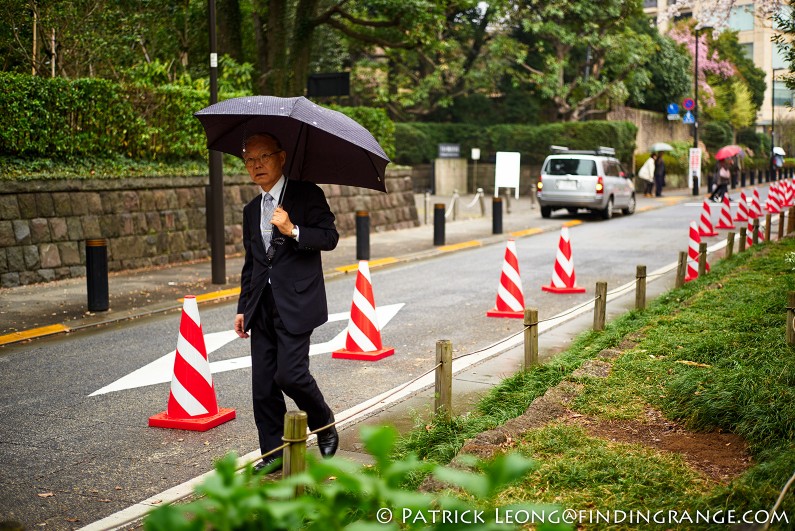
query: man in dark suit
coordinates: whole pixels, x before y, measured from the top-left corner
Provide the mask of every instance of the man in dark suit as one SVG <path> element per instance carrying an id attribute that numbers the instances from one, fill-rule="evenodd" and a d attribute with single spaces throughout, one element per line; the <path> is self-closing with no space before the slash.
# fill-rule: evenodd
<path id="1" fill-rule="evenodd" d="M 246 166 L 253 182 L 260 186 L 263 192 L 244 207 L 243 232 L 245 259 L 241 275 L 241 288 L 234 328 L 240 338 L 248 338 L 251 330 L 252 380 L 253 405 L 261 452 L 265 453 L 281 445 L 286 407 L 283 392 L 306 414 L 310 431 L 335 422 L 333 415 L 309 370 L 310 337 L 313 329 L 328 321 L 328 312 L 321 260 L 321 250 L 334 250 L 339 238 L 334 219 L 322 190 L 314 183 L 286 179 L 282 172 L 287 155 L 275 136 L 259 133 L 246 138 L 243 155 Z M 318 433 L 318 448 L 324 457 L 333 457 L 338 445 L 337 431 L 333 426 Z M 279 453 L 264 459 L 255 466 L 256 470 L 269 469 Z"/>

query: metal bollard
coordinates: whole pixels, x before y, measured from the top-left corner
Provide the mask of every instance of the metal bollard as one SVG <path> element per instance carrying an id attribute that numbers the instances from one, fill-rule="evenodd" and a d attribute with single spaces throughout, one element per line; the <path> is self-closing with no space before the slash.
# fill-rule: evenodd
<path id="1" fill-rule="evenodd" d="M 603 281 L 596 282 L 595 296 L 594 315 L 593 331 L 601 331 L 605 329 L 606 313 L 607 283 Z"/>
<path id="2" fill-rule="evenodd" d="M 646 288 L 647 278 L 645 265 L 638 265 L 636 268 L 636 291 L 635 310 L 641 310 L 645 309 L 646 303 Z"/>
<path id="3" fill-rule="evenodd" d="M 747 172 L 744 171 L 740 172 L 740 183 L 741 187 L 745 187 L 746 185 L 746 173 Z"/>
<path id="4" fill-rule="evenodd" d="M 450 420 L 452 409 L 452 342 L 449 340 L 438 340 L 436 344 L 436 362 L 437 366 L 435 376 L 434 413 L 445 419 Z"/>
<path id="5" fill-rule="evenodd" d="M 370 260 L 370 219 L 368 211 L 361 210 L 356 212 L 356 260 Z"/>
<path id="6" fill-rule="evenodd" d="M 524 331 L 524 369 L 526 370 L 535 365 L 538 365 L 538 308 L 526 308 L 524 311 L 524 326 L 526 327 Z"/>
<path id="7" fill-rule="evenodd" d="M 492 234 L 503 234 L 502 198 L 501 197 L 493 197 L 492 202 Z"/>
<path id="8" fill-rule="evenodd" d="M 692 195 L 694 196 L 698 196 L 699 194 L 699 179 L 696 175 L 692 175 Z"/>
<path id="9" fill-rule="evenodd" d="M 735 236 L 735 232 L 731 231 L 727 233 L 726 255 L 725 256 L 726 259 L 730 259 L 733 255 Z"/>
<path id="10" fill-rule="evenodd" d="M 107 257 L 107 239 L 92 239 L 86 241 L 86 268 L 87 290 L 87 305 L 89 311 L 105 311 L 109 309 L 108 268 Z"/>
<path id="11" fill-rule="evenodd" d="M 757 170 L 753 169 L 749 171 L 749 182 L 750 186 L 754 186 L 755 182 L 755 175 Z"/>
<path id="12" fill-rule="evenodd" d="M 433 242 L 435 246 L 440 246 L 445 244 L 445 205 L 442 203 L 436 203 L 434 206 L 434 238 Z"/>

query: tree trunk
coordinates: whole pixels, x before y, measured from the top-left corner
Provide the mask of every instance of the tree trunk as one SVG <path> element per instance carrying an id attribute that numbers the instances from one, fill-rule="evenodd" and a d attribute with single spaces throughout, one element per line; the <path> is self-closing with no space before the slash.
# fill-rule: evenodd
<path id="1" fill-rule="evenodd" d="M 226 54 L 239 63 L 243 61 L 241 26 L 241 16 L 239 0 L 218 0 L 217 14 L 218 30 L 218 49 L 219 55 Z"/>
<path id="2" fill-rule="evenodd" d="M 254 34 L 256 49 L 256 66 L 258 74 L 256 81 L 258 92 L 262 94 L 266 94 L 266 87 L 264 81 L 268 71 L 267 54 L 267 40 L 264 32 L 262 20 L 256 6 L 252 12 L 252 20 L 254 28 Z"/>
<path id="3" fill-rule="evenodd" d="M 268 18 L 265 36 L 266 40 L 266 53 L 267 69 L 263 72 L 264 78 L 264 93 L 268 95 L 283 96 L 287 95 L 287 90 L 289 57 L 288 53 L 290 49 L 287 45 L 288 4 L 286 0 L 268 0 Z"/>
<path id="4" fill-rule="evenodd" d="M 304 95 L 309 73 L 309 68 L 311 57 L 311 47 L 313 35 L 317 24 L 313 19 L 316 15 L 318 0 L 300 0 L 296 9 L 296 17 L 290 49 L 292 60 L 292 73 L 289 90 L 291 96 Z"/>

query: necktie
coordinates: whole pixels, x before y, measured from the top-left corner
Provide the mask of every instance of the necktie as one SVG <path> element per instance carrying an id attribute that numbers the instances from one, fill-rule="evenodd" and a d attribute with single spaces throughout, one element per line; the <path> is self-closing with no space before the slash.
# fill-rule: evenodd
<path id="1" fill-rule="evenodd" d="M 271 220 L 275 207 L 273 204 L 273 198 L 269 193 L 265 193 L 262 210 L 261 223 L 261 232 L 264 246 L 266 250 L 269 248 L 272 234 L 272 229 Z"/>

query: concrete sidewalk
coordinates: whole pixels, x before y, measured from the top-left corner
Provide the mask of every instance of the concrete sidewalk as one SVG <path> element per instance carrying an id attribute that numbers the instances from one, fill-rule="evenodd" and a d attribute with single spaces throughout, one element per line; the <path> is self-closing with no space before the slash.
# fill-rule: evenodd
<path id="1" fill-rule="evenodd" d="M 72 279 L 1 289 L 0 297 L 0 346 L 46 336 L 182 308 L 180 298 L 186 295 L 197 295 L 200 302 L 237 298 L 243 256 L 235 255 L 226 257 L 226 284 L 213 284 L 210 260 L 154 268 L 110 273 L 109 278 L 110 310 L 93 313 L 87 310 L 86 278 Z M 484 197 L 485 216 L 481 216 L 480 206 L 474 195 L 460 196 L 456 219 L 452 222 L 452 211 L 445 224 L 445 245 L 434 246 L 433 204 L 443 203 L 448 211 L 452 198 L 417 194 L 416 199 L 420 226 L 396 231 L 374 232 L 370 235 L 370 269 L 426 258 L 475 246 L 486 245 L 542 232 L 559 230 L 562 225 L 579 223 L 587 214 L 572 216 L 559 214 L 549 219 L 542 219 L 534 198 L 526 197 L 503 199 L 503 233 L 494 235 L 492 229 L 492 198 Z M 335 251 L 322 253 L 326 279 L 356 271 L 356 236 L 341 238 Z M 687 190 L 673 190 L 663 198 L 637 198 L 639 212 L 692 199 Z"/>

